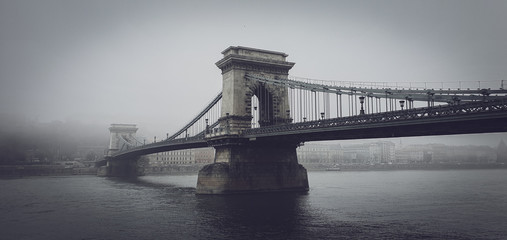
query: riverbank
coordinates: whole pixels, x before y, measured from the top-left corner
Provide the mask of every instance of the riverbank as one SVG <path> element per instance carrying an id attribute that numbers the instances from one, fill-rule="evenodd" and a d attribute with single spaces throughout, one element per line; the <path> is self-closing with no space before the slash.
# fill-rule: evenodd
<path id="1" fill-rule="evenodd" d="M 432 163 L 430 164 L 384 164 L 362 165 L 332 165 L 334 166 L 320 164 L 310 165 L 302 165 L 309 171 L 378 171 L 401 170 L 448 170 L 471 169 L 507 169 L 507 164 L 496 163 L 470 164 L 460 164 L 438 163 Z M 197 174 L 204 165 L 190 165 L 186 166 L 178 166 L 156 167 L 151 167 L 145 168 L 145 175 L 165 175 L 167 174 L 174 175 Z"/>
<path id="2" fill-rule="evenodd" d="M 378 171 L 401 170 L 443 170 L 476 169 L 507 169 L 507 164 L 496 163 L 474 164 L 456 164 L 436 163 L 434 164 L 386 164 L 364 165 L 336 165 L 332 166 L 322 165 L 303 165 L 309 171 Z M 36 176 L 60 176 L 83 175 L 97 175 L 97 169 L 93 167 L 89 168 L 71 168 L 59 165 L 9 165 L 7 166 L 0 166 L 0 178 L 14 178 Z M 176 175 L 197 174 L 204 165 L 189 165 L 187 166 L 148 167 L 144 171 L 145 175 Z"/>
<path id="3" fill-rule="evenodd" d="M 0 167 L 0 178 L 14 178 L 34 176 L 57 176 L 80 175 L 96 175 L 97 171 L 95 167 L 89 168 L 79 168 L 75 167 L 71 168 L 59 165 L 5 165 Z"/>
<path id="4" fill-rule="evenodd" d="M 308 171 L 324 171 L 328 170 L 339 171 L 374 171 L 397 170 L 454 170 L 465 169 L 507 169 L 507 164 L 495 163 L 483 163 L 479 164 L 475 163 L 471 164 L 460 164 L 438 163 L 433 163 L 429 164 L 384 164 L 362 165 L 336 165 L 331 167 L 322 165 L 305 165 Z"/>

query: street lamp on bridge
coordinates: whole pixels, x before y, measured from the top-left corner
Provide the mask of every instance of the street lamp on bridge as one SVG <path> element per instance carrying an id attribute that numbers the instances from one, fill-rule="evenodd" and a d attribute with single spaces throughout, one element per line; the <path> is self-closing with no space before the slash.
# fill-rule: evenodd
<path id="1" fill-rule="evenodd" d="M 399 102 L 400 104 L 401 110 L 403 110 L 405 102 L 404 100 L 400 100 Z"/>
<path id="2" fill-rule="evenodd" d="M 364 96 L 360 96 L 359 98 L 361 106 L 360 113 L 360 115 L 363 115 L 364 113 L 363 105 L 365 97 Z"/>

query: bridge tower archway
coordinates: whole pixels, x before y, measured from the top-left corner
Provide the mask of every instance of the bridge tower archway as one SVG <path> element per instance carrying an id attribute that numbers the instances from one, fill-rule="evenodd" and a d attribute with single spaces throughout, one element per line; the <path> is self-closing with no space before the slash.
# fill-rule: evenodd
<path id="1" fill-rule="evenodd" d="M 261 83 L 257 83 L 250 90 L 247 94 L 247 100 L 250 95 L 250 101 L 246 106 L 251 108 L 251 115 L 253 119 L 255 125 L 262 127 L 284 123 L 289 122 L 291 118 L 284 118 L 285 116 L 280 113 L 280 105 L 284 106 L 283 108 L 286 112 L 291 110 L 288 110 L 288 103 L 281 102 L 288 98 L 285 90 L 283 89 L 274 89 L 267 84 Z M 276 93 L 277 90 L 282 92 Z"/>

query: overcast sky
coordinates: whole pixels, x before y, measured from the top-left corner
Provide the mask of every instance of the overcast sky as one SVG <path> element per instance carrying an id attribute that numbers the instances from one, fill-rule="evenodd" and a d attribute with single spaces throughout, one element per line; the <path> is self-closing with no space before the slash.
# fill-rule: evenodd
<path id="1" fill-rule="evenodd" d="M 0 114 L 20 114 L 40 121 L 71 120 L 107 125 L 111 123 L 135 123 L 146 133 L 162 135 L 174 132 L 194 117 L 221 89 L 221 72 L 214 64 L 222 57 L 220 52 L 230 46 L 245 46 L 285 52 L 289 55 L 288 60 L 296 63 L 290 74 L 294 76 L 331 80 L 411 82 L 460 81 L 498 81 L 507 78 L 507 1 L 306 1 L 244 1 L 92 0 L 84 1 L 60 0 L 0 0 Z M 506 134 L 496 134 L 488 138 L 497 141 Z"/>

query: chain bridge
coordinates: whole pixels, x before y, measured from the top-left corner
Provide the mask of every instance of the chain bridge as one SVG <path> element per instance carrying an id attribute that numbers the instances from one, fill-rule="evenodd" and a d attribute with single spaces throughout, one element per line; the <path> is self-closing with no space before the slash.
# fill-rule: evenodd
<path id="1" fill-rule="evenodd" d="M 110 148 L 106 158 L 105 173 L 110 176 L 134 174 L 138 159 L 141 155 L 167 151 L 211 146 L 216 149 L 215 163 L 205 166 L 199 173 L 196 192 L 200 194 L 218 194 L 257 191 L 308 191 L 307 171 L 297 162 L 296 149 L 301 143 L 312 141 L 460 134 L 502 132 L 507 131 L 507 90 L 503 88 L 504 81 L 395 83 L 374 82 L 328 81 L 291 77 L 288 73 L 295 63 L 286 61 L 286 53 L 243 47 L 230 47 L 222 52 L 223 58 L 215 64 L 222 70 L 223 88 L 196 117 L 174 134 L 164 139 L 147 144 L 134 139 L 135 127 L 126 125 L 112 127 Z"/>

